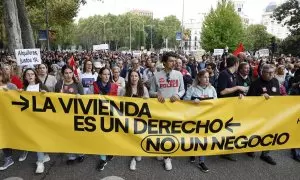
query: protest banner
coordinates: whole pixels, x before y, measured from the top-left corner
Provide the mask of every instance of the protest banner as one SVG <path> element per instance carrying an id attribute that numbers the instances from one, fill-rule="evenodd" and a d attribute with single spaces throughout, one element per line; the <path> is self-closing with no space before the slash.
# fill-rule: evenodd
<path id="1" fill-rule="evenodd" d="M 259 52 L 259 57 L 268 57 L 269 55 L 269 49 L 260 49 Z"/>
<path id="2" fill-rule="evenodd" d="M 102 50 L 109 50 L 109 45 L 107 44 L 101 44 L 99 45 L 93 45 L 93 51 Z"/>
<path id="3" fill-rule="evenodd" d="M 214 51 L 213 55 L 215 56 L 219 56 L 223 55 L 224 51 L 224 49 L 214 49 Z"/>
<path id="4" fill-rule="evenodd" d="M 17 61 L 17 65 L 19 66 L 34 65 L 41 64 L 41 60 L 40 49 L 16 49 L 15 52 L 16 59 Z"/>
<path id="5" fill-rule="evenodd" d="M 160 103 L 155 99 L 151 99 L 90 95 L 81 96 L 77 99 L 75 95 L 51 93 L 42 94 L 42 93 L 10 91 L 6 92 L 2 91 L 0 95 L 0 148 L 9 148 L 40 152 L 66 152 L 90 154 L 105 154 L 125 156 L 158 156 L 162 155 L 173 156 L 185 156 L 212 155 L 296 148 L 300 148 L 300 138 L 299 134 L 300 128 L 300 115 L 299 96 L 273 97 L 266 101 L 263 97 L 228 98 L 213 100 L 202 101 L 198 104 L 186 101 Z"/>

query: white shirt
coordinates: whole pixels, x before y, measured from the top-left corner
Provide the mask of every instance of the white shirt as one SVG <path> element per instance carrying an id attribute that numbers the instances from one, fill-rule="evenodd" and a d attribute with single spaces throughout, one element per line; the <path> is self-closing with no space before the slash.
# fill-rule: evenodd
<path id="1" fill-rule="evenodd" d="M 80 78 L 80 82 L 82 83 L 84 90 L 84 94 L 92 94 L 92 91 L 90 89 L 94 82 L 97 80 L 98 74 L 96 71 L 94 74 L 90 73 L 85 73 L 81 74 Z"/>
<path id="2" fill-rule="evenodd" d="M 120 89 L 121 88 L 125 88 L 125 79 L 124 78 L 119 76 L 119 79 L 116 81 L 115 82 L 113 78 L 112 77 L 112 82 L 118 85 Z"/>
<path id="3" fill-rule="evenodd" d="M 39 84 L 34 84 L 36 85 L 28 85 L 27 89 L 26 90 L 26 91 L 35 92 L 39 92 L 40 89 Z"/>

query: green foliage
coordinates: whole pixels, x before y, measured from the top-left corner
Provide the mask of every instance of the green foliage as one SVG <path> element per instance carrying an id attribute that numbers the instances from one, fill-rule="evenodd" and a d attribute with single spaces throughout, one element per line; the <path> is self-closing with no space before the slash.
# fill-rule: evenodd
<path id="1" fill-rule="evenodd" d="M 132 49 L 139 49 L 142 45 L 150 49 L 151 45 L 151 25 L 152 27 L 153 47 L 156 49 L 162 48 L 164 39 L 168 38 L 170 48 L 179 45 L 175 38 L 176 31 L 180 31 L 181 27 L 180 21 L 174 16 L 165 17 L 163 20 L 155 19 L 145 16 L 141 16 L 129 13 L 117 16 L 110 14 L 103 16 L 97 15 L 84 19 L 80 19 L 78 23 L 73 23 L 73 19 L 77 14 L 80 4 L 85 4 L 86 0 L 25 0 L 27 11 L 35 37 L 37 38 L 38 30 L 46 29 L 46 6 L 48 11 L 49 29 L 56 32 L 56 40 L 51 42 L 51 45 L 56 45 L 60 44 L 64 47 L 68 47 L 72 44 L 82 45 L 85 48 L 91 49 L 93 44 L 108 43 L 115 47 L 130 47 L 130 23 L 131 21 L 132 39 L 131 41 L 132 45 Z M 0 7 L 2 7 L 2 1 L 0 1 Z M 0 8 L 0 13 L 4 9 Z"/>
<path id="2" fill-rule="evenodd" d="M 136 14 L 127 13 L 125 14 L 117 16 L 110 14 L 103 16 L 98 15 L 86 18 L 87 19 L 80 19 L 76 27 L 75 36 L 76 42 L 86 48 L 91 48 L 93 44 L 108 43 L 113 44 L 113 50 L 115 46 L 120 47 L 130 47 L 130 21 L 131 23 L 131 37 L 132 49 L 140 49 L 142 45 L 149 50 L 151 46 L 151 25 L 152 27 L 152 37 L 153 47 L 157 49 L 161 48 L 163 45 L 163 39 L 168 37 L 169 41 L 169 46 L 174 47 L 178 43 L 175 39 L 175 33 L 181 28 L 180 21 L 174 16 L 170 16 L 166 17 L 162 20 L 156 19 L 152 19 L 151 17 L 135 15 Z"/>
<path id="3" fill-rule="evenodd" d="M 288 26 L 289 31 L 290 30 L 291 34 L 279 44 L 280 53 L 287 54 L 291 54 L 295 56 L 300 56 L 300 43 L 299 45 L 300 39 L 300 4 L 299 0 L 288 0 L 280 6 L 276 8 L 276 9 L 273 14 L 273 16 L 278 22 Z"/>
<path id="4" fill-rule="evenodd" d="M 181 31 L 181 25 L 180 21 L 176 18 L 177 17 L 173 15 L 165 17 L 162 21 L 159 22 L 158 27 L 158 31 L 165 40 L 167 37 L 169 46 L 170 47 L 178 46 L 179 44 L 178 40 L 177 42 L 175 36 L 176 36 L 176 32 Z"/>
<path id="5" fill-rule="evenodd" d="M 280 51 L 278 51 L 282 54 L 292 54 L 294 56 L 300 56 L 300 35 L 291 35 L 289 36 L 280 43 L 279 46 Z"/>
<path id="6" fill-rule="evenodd" d="M 203 48 L 208 51 L 213 51 L 214 48 L 225 48 L 227 45 L 229 49 L 232 52 L 236 47 L 242 40 L 244 32 L 244 28 L 240 16 L 235 12 L 234 8 L 234 4 L 230 1 L 224 0 L 219 0 L 218 4 L 216 9 L 211 9 L 210 13 L 206 17 L 203 24 L 201 36 L 201 44 Z"/>
<path id="7" fill-rule="evenodd" d="M 292 34 L 296 34 L 300 35 L 300 1 L 298 0 L 288 0 L 280 6 L 276 8 L 276 9 L 273 14 L 274 17 L 278 22 L 283 23 L 283 24 L 288 26 Z"/>
<path id="8" fill-rule="evenodd" d="M 63 0 L 65 1 L 57 0 L 46 0 L 48 1 L 42 0 L 35 1 L 31 0 L 27 0 L 26 5 L 28 10 L 29 16 L 31 23 L 35 30 L 46 28 L 46 3 L 47 1 L 47 5 L 49 21 L 50 28 L 54 27 L 61 26 L 61 27 L 66 26 L 72 22 L 78 11 L 80 4 L 81 1 L 77 0 Z"/>
<path id="9" fill-rule="evenodd" d="M 268 46 L 270 46 L 272 35 L 270 34 L 266 31 L 266 27 L 262 25 L 257 24 L 255 25 L 251 25 L 246 28 L 243 42 L 246 49 L 249 50 L 254 51 L 258 50 L 262 48 L 268 48 Z"/>

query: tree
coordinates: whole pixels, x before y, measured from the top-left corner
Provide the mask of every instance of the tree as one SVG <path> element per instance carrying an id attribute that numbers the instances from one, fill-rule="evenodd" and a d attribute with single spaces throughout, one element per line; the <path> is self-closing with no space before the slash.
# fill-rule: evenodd
<path id="1" fill-rule="evenodd" d="M 270 34 L 266 31 L 266 27 L 264 25 L 256 24 L 255 25 L 251 25 L 246 28 L 243 42 L 246 50 L 256 51 L 262 48 L 267 48 L 270 46 L 272 35 Z"/>
<path id="2" fill-rule="evenodd" d="M 291 35 L 289 36 L 281 42 L 279 44 L 279 53 L 284 54 L 292 54 L 294 56 L 300 56 L 300 42 L 299 44 L 300 39 L 300 35 Z"/>
<path id="3" fill-rule="evenodd" d="M 17 7 L 18 11 L 18 16 L 21 29 L 22 40 L 23 44 L 23 48 L 35 48 L 35 43 L 33 35 L 33 33 L 29 18 L 28 19 L 28 14 L 25 5 L 25 1 L 23 0 L 16 0 Z"/>
<path id="4" fill-rule="evenodd" d="M 231 1 L 224 0 L 220 0 L 217 5 L 217 9 L 211 9 L 210 13 L 206 17 L 203 24 L 201 35 L 201 44 L 204 49 L 208 51 L 213 51 L 214 48 L 225 48 L 227 45 L 232 52 L 241 41 L 243 36 L 244 30 L 243 26 L 242 21 L 239 15 L 235 12 L 234 5 Z"/>
<path id="5" fill-rule="evenodd" d="M 4 22 L 6 29 L 8 40 L 8 47 L 9 53 L 13 54 L 16 48 L 17 49 L 22 49 L 23 47 L 22 43 L 21 32 L 18 16 L 18 12 L 17 7 L 16 0 L 8 0 L 10 1 L 5 1 L 3 2 L 4 16 Z"/>
<path id="6" fill-rule="evenodd" d="M 176 18 L 177 17 L 173 15 L 165 17 L 162 21 L 161 20 L 158 26 L 158 30 L 161 35 L 163 38 L 164 39 L 168 39 L 168 43 L 170 47 L 174 47 L 179 45 L 179 43 L 180 42 L 176 41 L 175 35 L 176 37 L 176 32 L 182 31 L 181 30 L 181 22 Z"/>
<path id="7" fill-rule="evenodd" d="M 296 34 L 300 35 L 300 4 L 299 0 L 289 0 L 287 1 L 275 9 L 273 16 L 279 23 L 284 23 L 282 24 L 287 25 L 291 33 L 292 34 L 296 35 Z"/>
<path id="8" fill-rule="evenodd" d="M 291 54 L 296 56 L 300 56 L 300 44 L 299 46 L 300 38 L 300 4 L 299 0 L 289 0 L 284 3 L 275 9 L 273 16 L 278 22 L 283 24 L 286 25 L 291 33 L 291 35 L 290 35 L 279 44 L 280 53 L 287 54 Z"/>
<path id="9" fill-rule="evenodd" d="M 74 34 L 77 43 L 82 45 L 86 48 L 91 48 L 93 44 L 97 44 L 106 42 L 110 44 L 111 49 L 117 49 L 121 47 L 124 49 L 129 49 L 130 45 L 130 28 L 131 30 L 131 41 L 132 49 L 139 49 L 143 46 L 150 50 L 151 44 L 151 26 L 152 28 L 152 37 L 153 47 L 156 49 L 160 49 L 163 45 L 163 39 L 168 38 L 170 46 L 176 46 L 178 42 L 175 41 L 175 33 L 181 28 L 179 20 L 175 16 L 171 16 L 167 17 L 163 20 L 156 19 L 146 16 L 141 16 L 130 13 L 125 14 L 116 16 L 109 14 L 104 16 L 96 15 L 98 16 L 89 17 L 84 19 L 80 19 L 78 23 L 75 28 Z"/>

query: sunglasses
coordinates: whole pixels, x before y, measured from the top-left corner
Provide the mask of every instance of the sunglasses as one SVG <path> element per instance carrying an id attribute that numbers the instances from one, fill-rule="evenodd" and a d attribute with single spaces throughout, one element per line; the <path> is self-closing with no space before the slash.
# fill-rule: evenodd
<path id="1" fill-rule="evenodd" d="M 169 84 L 170 81 L 170 73 L 167 73 L 166 75 L 166 79 Z"/>

